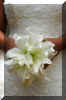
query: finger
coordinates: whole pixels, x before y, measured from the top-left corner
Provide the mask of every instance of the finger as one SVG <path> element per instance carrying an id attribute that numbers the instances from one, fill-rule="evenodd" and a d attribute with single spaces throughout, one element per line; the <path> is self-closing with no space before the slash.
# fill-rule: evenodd
<path id="1" fill-rule="evenodd" d="M 12 49 L 12 48 L 16 47 L 15 42 L 15 40 L 9 37 L 6 37 L 5 42 L 5 49 L 8 50 Z"/>
<path id="2" fill-rule="evenodd" d="M 5 39 L 3 38 L 5 38 L 4 33 L 0 31 L 0 48 L 3 48 L 4 46 Z"/>

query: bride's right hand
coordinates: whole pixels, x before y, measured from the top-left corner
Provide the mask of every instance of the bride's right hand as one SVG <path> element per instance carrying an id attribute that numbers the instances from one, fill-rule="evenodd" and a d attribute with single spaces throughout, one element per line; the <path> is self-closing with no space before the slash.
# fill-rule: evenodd
<path id="1" fill-rule="evenodd" d="M 3 32 L 0 31 L 0 49 L 4 49 L 6 51 L 11 49 L 15 47 L 16 47 L 15 40 L 12 38 L 5 36 Z"/>

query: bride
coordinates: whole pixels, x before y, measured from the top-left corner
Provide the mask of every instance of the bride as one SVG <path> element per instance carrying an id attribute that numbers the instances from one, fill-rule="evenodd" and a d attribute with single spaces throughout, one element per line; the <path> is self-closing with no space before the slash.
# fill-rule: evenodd
<path id="1" fill-rule="evenodd" d="M 7 22 L 6 19 L 5 13 L 4 13 L 3 0 L 0 0 L 0 49 L 8 50 L 14 47 L 15 45 L 15 41 L 11 38 L 10 38 L 5 35 L 6 31 Z M 49 38 L 45 39 L 48 40 L 54 43 L 55 44 L 55 48 L 58 52 L 59 51 L 62 49 L 62 37 L 61 36 L 57 38 Z M 63 44 L 64 42 L 63 46 L 66 47 L 66 43 L 65 45 L 66 41 L 66 33 L 63 37 L 65 38 Z"/>
<path id="2" fill-rule="evenodd" d="M 0 8 L 1 10 L 0 10 L 0 14 L 1 16 L 0 16 L 0 49 L 6 51 L 16 46 L 15 44 L 15 41 L 12 38 L 6 36 L 6 26 L 7 24 L 6 24 L 6 18 L 5 18 L 5 15 L 4 12 L 3 12 L 4 10 L 3 9 L 4 9 L 2 0 L 0 0 Z M 61 37 L 58 37 L 58 38 L 53 38 L 51 39 L 51 38 L 48 38 L 47 40 L 51 41 L 52 42 L 55 43 L 55 48 L 58 51 L 61 50 L 62 47 L 61 45 L 62 44 L 62 40 Z M 0 61 L 1 61 L 1 57 L 0 57 Z M 63 42 L 66 43 L 66 42 Z M 65 40 L 66 41 L 66 40 Z M 1 55 L 0 55 L 1 56 Z M 1 69 L 1 68 L 0 68 Z M 1 73 L 0 74 L 1 74 Z"/>

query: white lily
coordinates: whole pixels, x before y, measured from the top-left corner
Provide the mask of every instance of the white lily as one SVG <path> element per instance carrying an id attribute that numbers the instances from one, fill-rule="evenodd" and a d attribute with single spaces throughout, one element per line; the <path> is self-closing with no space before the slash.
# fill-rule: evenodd
<path id="1" fill-rule="evenodd" d="M 44 64 L 50 64 L 52 63 L 50 59 L 49 60 L 49 55 L 54 52 L 55 52 L 54 47 L 53 49 L 54 45 L 54 44 L 48 41 L 42 42 L 40 41 L 44 38 L 43 37 L 42 35 L 40 39 L 39 37 L 40 37 L 40 35 L 38 36 L 33 34 L 29 34 L 31 35 L 24 35 L 20 37 L 19 35 L 18 38 L 19 39 L 15 39 L 16 43 L 16 45 L 20 48 L 14 48 L 8 51 L 6 56 L 8 57 L 6 58 L 11 58 L 13 67 L 15 67 L 16 69 L 17 72 L 21 71 L 20 72 L 20 76 L 22 77 L 23 81 L 23 82 L 27 79 L 33 79 L 31 78 L 35 75 L 40 75 L 40 71 L 42 72 L 43 69 L 44 71 Z M 17 69 L 16 66 L 18 67 Z"/>

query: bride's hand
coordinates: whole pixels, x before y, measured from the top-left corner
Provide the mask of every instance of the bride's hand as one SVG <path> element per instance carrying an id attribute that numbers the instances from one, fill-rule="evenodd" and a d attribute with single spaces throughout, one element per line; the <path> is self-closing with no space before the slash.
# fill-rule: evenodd
<path id="1" fill-rule="evenodd" d="M 4 33 L 0 31 L 0 49 L 3 49 L 4 47 L 4 41 L 5 43 L 4 38 Z"/>
<path id="2" fill-rule="evenodd" d="M 5 37 L 5 46 L 4 47 L 6 48 L 4 48 L 6 51 L 11 49 L 15 47 L 16 47 L 15 40 L 14 39 L 9 37 Z"/>
<path id="3" fill-rule="evenodd" d="M 57 37 L 59 38 L 47 38 L 42 41 L 46 40 L 51 42 L 55 44 L 55 49 L 56 51 L 60 51 L 62 48 L 62 37 Z"/>
<path id="4" fill-rule="evenodd" d="M 6 50 L 6 51 L 15 47 L 16 47 L 15 42 L 15 40 L 9 37 L 5 36 L 3 32 L 0 31 L 0 48 Z"/>

